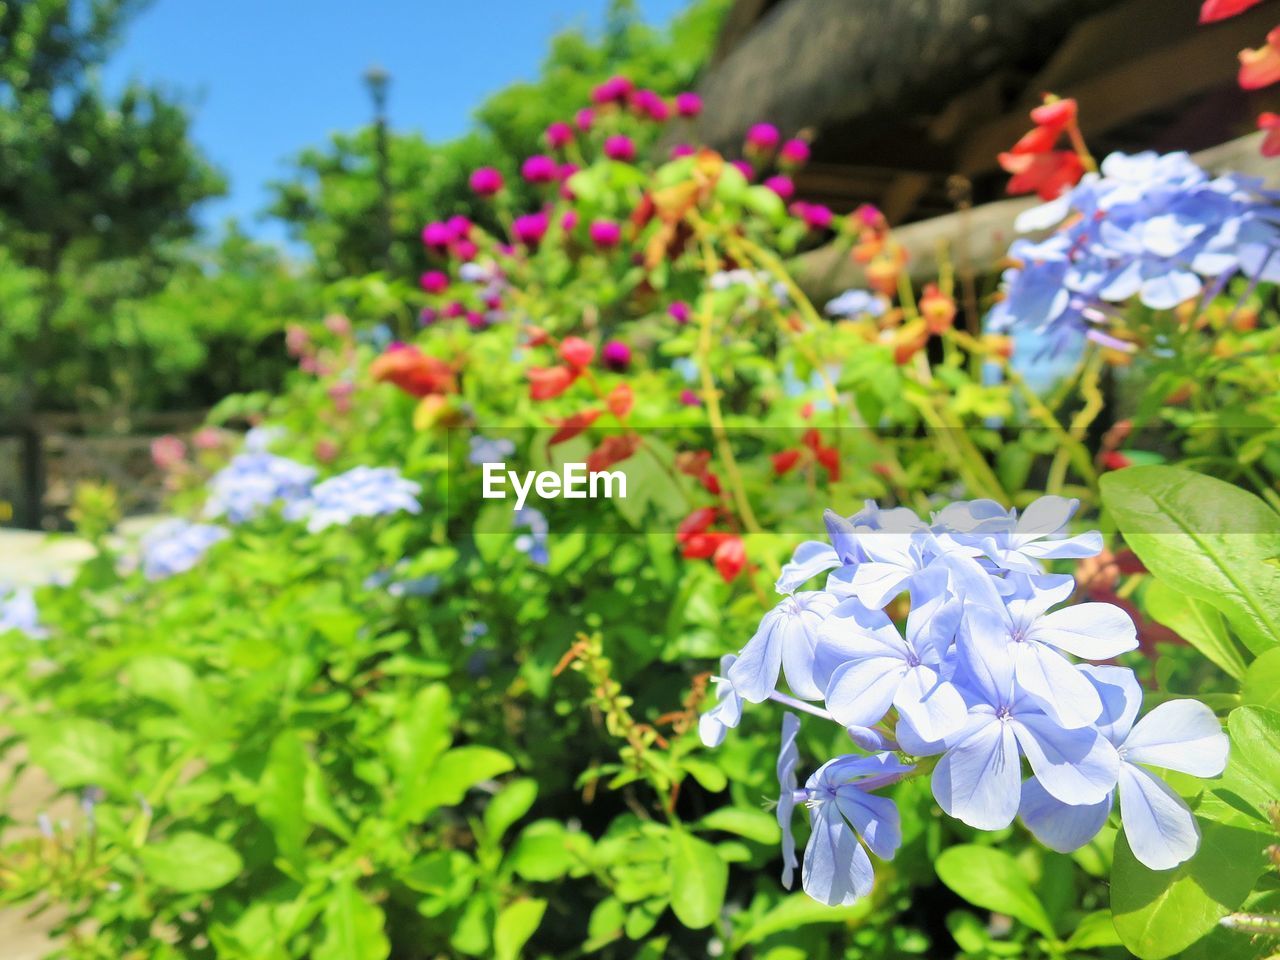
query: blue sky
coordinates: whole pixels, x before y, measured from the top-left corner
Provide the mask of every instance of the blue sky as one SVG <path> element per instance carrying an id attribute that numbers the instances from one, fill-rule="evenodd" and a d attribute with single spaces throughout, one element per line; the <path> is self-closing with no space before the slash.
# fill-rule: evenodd
<path id="1" fill-rule="evenodd" d="M 515 80 L 533 78 L 554 33 L 572 26 L 601 27 L 608 0 L 157 0 L 129 26 L 124 42 L 103 73 L 108 86 L 117 88 L 133 77 L 178 93 L 193 112 L 195 140 L 229 179 L 230 197 L 204 205 L 202 221 L 213 226 L 235 215 L 259 237 L 281 240 L 281 229 L 253 222 L 268 200 L 264 184 L 282 173 L 282 160 L 303 147 L 323 141 L 329 133 L 367 123 L 372 109 L 360 76 L 374 62 L 392 74 L 389 113 L 393 127 L 418 130 L 433 140 L 453 137 L 468 128 L 471 112 L 485 96 Z M 638 5 L 646 21 L 664 23 L 683 6 L 682 0 L 640 0 Z"/>

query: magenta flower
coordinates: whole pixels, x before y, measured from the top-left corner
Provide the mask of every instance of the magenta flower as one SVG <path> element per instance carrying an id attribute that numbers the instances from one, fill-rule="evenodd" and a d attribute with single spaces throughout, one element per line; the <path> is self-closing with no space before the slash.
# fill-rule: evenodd
<path id="1" fill-rule="evenodd" d="M 576 113 L 575 118 L 575 124 L 578 130 L 584 132 L 589 131 L 592 127 L 594 123 L 595 111 L 590 108 L 583 108 Z"/>
<path id="2" fill-rule="evenodd" d="M 787 201 L 791 200 L 795 192 L 794 184 L 788 176 L 784 175 L 773 175 L 764 180 L 763 185 L 779 196 L 782 200 Z"/>
<path id="3" fill-rule="evenodd" d="M 559 193 L 562 199 L 571 201 L 577 198 L 568 182 L 571 177 L 581 169 L 577 164 L 571 163 L 565 163 L 558 169 L 558 177 L 561 182 Z"/>
<path id="4" fill-rule="evenodd" d="M 425 307 L 420 310 L 418 317 L 419 325 L 424 327 L 429 326 L 435 323 L 439 315 L 437 311 L 430 307 Z"/>
<path id="5" fill-rule="evenodd" d="M 750 128 L 746 136 L 746 143 L 748 148 L 763 152 L 769 152 L 776 148 L 780 140 L 780 133 L 777 127 L 768 123 L 759 123 Z"/>
<path id="6" fill-rule="evenodd" d="M 579 221 L 579 214 L 574 210 L 570 210 L 565 212 L 561 220 L 561 227 L 564 232 L 569 233 L 575 229 Z"/>
<path id="7" fill-rule="evenodd" d="M 458 318 L 466 314 L 466 308 L 464 304 L 458 301 L 452 301 L 443 308 L 442 315 L 446 318 Z"/>
<path id="8" fill-rule="evenodd" d="M 677 324 L 684 325 L 688 323 L 691 318 L 691 309 L 688 303 L 684 301 L 674 301 L 668 308 L 668 313 Z"/>
<path id="9" fill-rule="evenodd" d="M 498 193 L 504 187 L 504 180 L 500 171 L 492 167 L 481 167 L 473 171 L 469 180 L 470 189 L 478 195 L 484 197 L 490 197 Z"/>
<path id="10" fill-rule="evenodd" d="M 472 240 L 461 240 L 455 242 L 452 249 L 454 254 L 460 259 L 464 261 L 470 261 L 478 254 L 478 246 Z"/>
<path id="11" fill-rule="evenodd" d="M 456 215 L 451 217 L 446 221 L 446 225 L 453 238 L 459 240 L 468 238 L 473 228 L 472 222 L 465 215 Z"/>
<path id="12" fill-rule="evenodd" d="M 630 103 L 633 110 L 639 114 L 657 122 L 665 122 L 670 117 L 670 109 L 665 100 L 654 91 L 646 89 L 636 91 L 631 97 Z"/>
<path id="13" fill-rule="evenodd" d="M 697 151 L 692 145 L 681 143 L 673 146 L 670 151 L 670 159 L 675 160 L 680 158 L 694 155 Z"/>
<path id="14" fill-rule="evenodd" d="M 440 222 L 431 222 L 424 227 L 422 233 L 422 239 L 425 246 L 438 253 L 443 253 L 453 239 L 453 235 L 447 224 Z"/>
<path id="15" fill-rule="evenodd" d="M 621 228 L 617 222 L 601 219 L 593 222 L 589 230 L 590 237 L 595 246 L 602 249 L 615 248 L 621 240 Z"/>
<path id="16" fill-rule="evenodd" d="M 752 180 L 755 175 L 755 171 L 753 167 L 748 161 L 739 159 L 731 162 L 732 166 L 739 170 L 748 181 Z"/>
<path id="17" fill-rule="evenodd" d="M 701 113 L 703 106 L 702 98 L 696 92 L 682 92 L 675 95 L 675 108 L 678 115 L 682 117 L 696 117 Z"/>
<path id="18" fill-rule="evenodd" d="M 622 76 L 614 76 L 597 86 L 593 91 L 591 97 L 592 101 L 597 104 L 605 104 L 617 102 L 623 102 L 630 96 L 634 89 L 634 83 L 629 79 Z"/>
<path id="19" fill-rule="evenodd" d="M 601 360 L 606 367 L 616 372 L 623 372 L 629 367 L 632 357 L 630 346 L 618 340 L 611 340 L 604 344 L 601 350 Z"/>
<path id="20" fill-rule="evenodd" d="M 783 144 L 779 152 L 779 161 L 783 166 L 792 167 L 802 166 L 810 159 L 810 147 L 805 141 L 798 139 L 790 139 Z"/>
<path id="21" fill-rule="evenodd" d="M 439 294 L 445 291 L 449 284 L 449 279 L 448 275 L 441 271 L 433 271 L 422 273 L 420 280 L 420 284 L 424 291 L 430 294 Z"/>
<path id="22" fill-rule="evenodd" d="M 804 221 L 810 229 L 823 230 L 830 228 L 833 218 L 832 210 L 825 206 L 820 204 L 798 203 L 793 205 L 793 212 Z"/>
<path id="23" fill-rule="evenodd" d="M 528 182 L 534 184 L 544 184 L 556 181 L 559 170 L 558 165 L 554 159 L 545 155 L 532 155 L 525 159 L 521 168 L 521 175 Z"/>
<path id="24" fill-rule="evenodd" d="M 679 399 L 681 404 L 687 406 L 697 406 L 702 403 L 696 392 L 691 389 L 685 388 L 680 394 Z"/>
<path id="25" fill-rule="evenodd" d="M 549 225 L 549 219 L 546 211 L 522 215 L 514 220 L 512 227 L 512 232 L 515 239 L 519 242 L 529 247 L 536 247 L 545 235 Z"/>
<path id="26" fill-rule="evenodd" d="M 556 121 L 548 126 L 544 135 L 550 149 L 560 149 L 573 141 L 574 131 L 569 123 L 562 121 Z"/>
<path id="27" fill-rule="evenodd" d="M 469 310 L 466 315 L 467 324 L 472 330 L 479 331 L 487 328 L 487 322 L 484 314 L 474 310 Z"/>
<path id="28" fill-rule="evenodd" d="M 605 155 L 614 160 L 628 162 L 633 161 L 637 153 L 634 143 L 627 135 L 611 135 L 605 140 L 603 148 Z"/>

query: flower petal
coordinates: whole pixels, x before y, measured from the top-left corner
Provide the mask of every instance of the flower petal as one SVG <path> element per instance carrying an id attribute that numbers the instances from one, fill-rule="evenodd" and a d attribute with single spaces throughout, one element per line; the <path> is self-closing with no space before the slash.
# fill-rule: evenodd
<path id="1" fill-rule="evenodd" d="M 1091 725 L 1102 713 L 1102 703 L 1095 688 L 1074 666 L 1052 648 L 1033 642 L 1010 643 L 1008 648 L 1014 662 L 1015 676 L 1019 687 L 1062 727 L 1072 729 Z"/>
<path id="2" fill-rule="evenodd" d="M 884 860 L 892 859 L 902 841 L 900 817 L 896 804 L 889 798 L 868 793 L 856 785 L 850 784 L 837 789 L 836 803 L 844 817 L 850 822 L 871 851 Z"/>
<path id="3" fill-rule="evenodd" d="M 1213 777 L 1222 773 L 1226 765 L 1229 745 L 1220 723 L 1209 707 L 1199 701 L 1186 699 L 1167 701 L 1152 710 L 1135 725 L 1122 745 L 1127 760 L 1170 769 L 1200 777 Z"/>
<path id="4" fill-rule="evenodd" d="M 1019 713 L 1012 725 L 1019 745 L 1029 761 L 1035 777 L 1055 798 L 1072 805 L 1099 803 L 1115 786 L 1120 764 L 1116 749 L 1093 728 L 1063 729 L 1047 716 L 1034 713 Z"/>
<path id="5" fill-rule="evenodd" d="M 841 561 L 834 548 L 828 544 L 820 541 L 807 541 L 800 544 L 794 552 L 791 561 L 784 565 L 774 587 L 779 594 L 790 594 L 805 582 L 820 573 L 842 565 Z"/>
<path id="6" fill-rule="evenodd" d="M 1011 725 L 992 718 L 988 722 L 981 724 L 964 740 L 947 751 L 934 770 L 931 781 L 934 796 L 945 812 L 978 829 L 993 830 L 1008 826 L 1016 816 L 1020 794 L 1021 766 L 1017 744 Z"/>
<path id="7" fill-rule="evenodd" d="M 1033 777 L 1023 781 L 1019 817 L 1027 828 L 1042 844 L 1060 853 L 1069 853 L 1087 844 L 1105 825 L 1113 803 L 1112 794 L 1096 804 L 1068 805 L 1055 798 Z"/>
<path id="8" fill-rule="evenodd" d="M 902 679 L 908 668 L 904 660 L 887 657 L 871 657 L 849 662 L 836 669 L 832 675 L 825 697 L 827 707 L 836 720 L 845 726 L 869 727 L 883 718 L 892 703 Z"/>
<path id="9" fill-rule="evenodd" d="M 1072 605 L 1040 617 L 1031 628 L 1027 638 L 1049 644 L 1081 658 L 1091 660 L 1106 660 L 1137 647 L 1136 628 L 1131 617 L 1120 607 L 1110 603 L 1090 602 Z"/>
<path id="10" fill-rule="evenodd" d="M 1197 850 L 1200 834 L 1194 817 L 1179 796 L 1160 779 L 1133 764 L 1125 763 L 1120 769 L 1119 786 L 1121 817 L 1130 848 L 1138 860 L 1152 870 L 1169 870 L 1190 858 Z"/>
<path id="11" fill-rule="evenodd" d="M 873 870 L 869 858 L 834 803 L 823 803 L 811 816 L 812 832 L 804 854 L 802 885 L 808 895 L 829 906 L 850 905 L 870 893 L 874 882 Z"/>
<path id="12" fill-rule="evenodd" d="M 752 703 L 762 703 L 775 691 L 781 667 L 783 638 L 779 629 L 787 617 L 782 608 L 792 602 L 789 598 L 764 615 L 756 632 L 740 652 L 736 662 L 729 668 L 728 677 L 741 697 Z"/>
<path id="13" fill-rule="evenodd" d="M 914 730 L 926 741 L 938 740 L 960 731 L 967 719 L 967 707 L 959 693 L 951 683 L 941 679 L 933 669 L 921 663 L 907 671 L 894 698 L 894 703 L 902 716 L 906 717 Z"/>

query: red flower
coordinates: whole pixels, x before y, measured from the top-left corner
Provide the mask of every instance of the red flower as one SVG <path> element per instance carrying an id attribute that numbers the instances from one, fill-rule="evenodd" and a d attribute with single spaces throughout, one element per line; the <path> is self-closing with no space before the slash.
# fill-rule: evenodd
<path id="1" fill-rule="evenodd" d="M 596 449 L 589 454 L 586 462 L 588 473 L 594 473 L 604 471 L 616 464 L 624 461 L 631 457 L 640 446 L 640 438 L 638 434 L 630 433 L 623 435 L 613 435 L 605 438 Z"/>
<path id="2" fill-rule="evenodd" d="M 953 298 L 942 294 L 935 283 L 929 283 L 925 287 L 919 303 L 919 310 L 926 323 L 927 328 L 931 334 L 941 334 L 952 327 L 957 313 L 957 305 Z"/>
<path id="3" fill-rule="evenodd" d="M 443 360 L 425 354 L 415 346 L 404 344 L 394 344 L 370 364 L 370 373 L 375 381 L 392 383 L 410 395 L 421 398 L 433 394 L 437 395 L 456 392 L 457 387 L 454 369 Z"/>
<path id="4" fill-rule="evenodd" d="M 1259 89 L 1280 81 L 1280 26 L 1267 33 L 1266 45 L 1260 48 L 1242 50 L 1238 55 L 1240 66 L 1238 77 L 1239 86 L 1246 90 Z"/>
<path id="5" fill-rule="evenodd" d="M 1261 153 L 1267 157 L 1273 157 L 1280 156 L 1280 114 L 1265 112 L 1258 117 L 1258 125 L 1260 129 L 1268 131 L 1261 148 Z"/>
<path id="6" fill-rule="evenodd" d="M 561 344 L 559 352 L 562 359 L 572 367 L 580 369 L 590 364 L 595 354 L 595 347 L 581 338 L 572 336 L 564 339 Z"/>
<path id="7" fill-rule="evenodd" d="M 609 394 L 607 401 L 610 412 L 619 420 L 624 419 L 629 413 L 632 408 L 634 400 L 633 392 L 628 384 L 619 384 Z"/>
<path id="8" fill-rule="evenodd" d="M 1104 470 L 1110 471 L 1122 469 L 1132 465 L 1132 461 L 1122 453 L 1118 451 L 1110 451 L 1102 454 L 1100 458 L 1100 464 Z"/>
<path id="9" fill-rule="evenodd" d="M 795 467 L 799 461 L 801 456 L 801 451 L 796 449 L 782 451 L 772 455 L 772 460 L 775 473 L 779 476 L 783 476 Z"/>
<path id="10" fill-rule="evenodd" d="M 1079 181 L 1085 169 L 1080 157 L 1073 151 L 1059 150 L 1050 152 L 1017 154 L 1010 152 L 998 154 L 999 165 L 1012 176 L 1006 189 L 1009 194 L 1021 194 L 1033 192 L 1046 201 L 1055 199 Z"/>
<path id="11" fill-rule="evenodd" d="M 586 430 L 600 416 L 600 411 L 595 409 L 587 409 L 574 414 L 562 420 L 552 422 L 557 428 L 548 441 L 548 447 L 565 442 L 577 436 Z"/>
<path id="12" fill-rule="evenodd" d="M 1200 24 L 1214 22 L 1235 16 L 1256 5 L 1262 0 L 1204 0 L 1200 13 Z"/>
<path id="13" fill-rule="evenodd" d="M 726 583 L 731 582 L 741 573 L 745 566 L 746 560 L 744 544 L 740 537 L 731 535 L 722 540 L 715 550 L 714 555 L 714 562 L 717 570 Z"/>
<path id="14" fill-rule="evenodd" d="M 530 381 L 530 399 L 535 400 L 542 400 L 554 398 L 565 392 L 578 376 L 577 372 L 566 367 L 554 367 L 550 368 L 528 368 L 527 375 Z"/>

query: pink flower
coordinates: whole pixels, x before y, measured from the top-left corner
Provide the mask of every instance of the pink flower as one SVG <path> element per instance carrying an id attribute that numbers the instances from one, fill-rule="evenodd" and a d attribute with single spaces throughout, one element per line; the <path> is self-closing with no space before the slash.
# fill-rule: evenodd
<path id="1" fill-rule="evenodd" d="M 193 447 L 200 450 L 211 450 L 220 448 L 224 441 L 224 433 L 215 427 L 203 427 L 192 436 Z"/>
<path id="2" fill-rule="evenodd" d="M 442 315 L 446 318 L 457 318 L 463 316 L 466 312 L 466 308 L 464 304 L 458 301 L 452 301 L 443 308 Z"/>
<path id="3" fill-rule="evenodd" d="M 629 79 L 622 76 L 614 76 L 597 86 L 593 91 L 591 97 L 592 101 L 597 104 L 605 104 L 613 102 L 623 102 L 628 98 L 634 89 L 634 83 Z"/>
<path id="4" fill-rule="evenodd" d="M 698 406 L 702 403 L 699 397 L 692 389 L 685 388 L 679 396 L 680 404 L 687 406 Z"/>
<path id="5" fill-rule="evenodd" d="M 796 139 L 790 139 L 783 144 L 779 152 L 779 163 L 785 167 L 797 167 L 806 163 L 810 156 L 810 147 L 804 140 Z"/>
<path id="6" fill-rule="evenodd" d="M 454 239 L 466 239 L 470 234 L 474 224 L 465 215 L 456 215 L 451 217 L 446 222 L 447 227 Z"/>
<path id="7" fill-rule="evenodd" d="M 579 214 L 574 210 L 567 210 L 564 214 L 561 220 L 561 227 L 564 232 L 571 233 L 577 227 L 579 220 Z"/>
<path id="8" fill-rule="evenodd" d="M 678 115 L 682 117 L 696 117 L 701 113 L 703 106 L 702 98 L 696 92 L 681 92 L 675 96 L 675 108 Z"/>
<path id="9" fill-rule="evenodd" d="M 605 140 L 603 148 L 605 155 L 614 160 L 626 162 L 632 161 L 636 155 L 636 149 L 632 140 L 624 135 L 618 134 L 610 136 Z"/>
<path id="10" fill-rule="evenodd" d="M 599 248 L 606 249 L 616 247 L 621 239 L 621 228 L 616 222 L 602 219 L 594 221 L 591 225 L 589 232 L 592 242 Z"/>
<path id="11" fill-rule="evenodd" d="M 478 254 L 478 247 L 474 242 L 468 239 L 457 240 L 452 246 L 452 251 L 455 256 L 464 261 L 472 260 Z"/>
<path id="12" fill-rule="evenodd" d="M 601 352 L 601 360 L 606 367 L 616 372 L 623 372 L 629 367 L 632 356 L 630 346 L 618 340 L 612 340 L 603 345 Z"/>
<path id="13" fill-rule="evenodd" d="M 570 178 L 580 170 L 579 164 L 571 163 L 565 163 L 559 169 L 557 173 L 558 177 L 561 182 L 559 193 L 562 199 L 571 201 L 575 199 L 575 195 L 571 187 L 568 182 Z"/>
<path id="14" fill-rule="evenodd" d="M 833 218 L 832 210 L 823 205 L 798 202 L 791 207 L 792 213 L 804 221 L 810 229 L 823 230 L 830 228 Z"/>
<path id="15" fill-rule="evenodd" d="M 443 253 L 453 239 L 453 235 L 447 224 L 439 222 L 430 222 L 423 228 L 422 237 L 424 245 L 438 253 Z"/>
<path id="16" fill-rule="evenodd" d="M 313 455 L 317 462 L 324 463 L 332 462 L 338 456 L 339 450 L 337 443 L 334 440 L 326 438 L 321 438 L 315 442 L 313 449 Z"/>
<path id="17" fill-rule="evenodd" d="M 485 329 L 488 325 L 484 314 L 474 310 L 467 312 L 466 318 L 468 326 L 473 330 L 478 331 Z"/>
<path id="18" fill-rule="evenodd" d="M 654 91 L 646 89 L 634 91 L 630 99 L 632 109 L 639 114 L 657 122 L 665 122 L 670 117 L 670 109 L 664 99 Z"/>
<path id="19" fill-rule="evenodd" d="M 569 123 L 562 121 L 556 121 L 548 126 L 544 135 L 550 149 L 559 149 L 565 146 L 573 140 L 574 134 L 573 128 Z"/>
<path id="20" fill-rule="evenodd" d="M 762 152 L 767 152 L 776 148 L 780 140 L 780 133 L 777 127 L 768 123 L 759 123 L 750 128 L 746 136 L 746 143 L 749 148 Z"/>
<path id="21" fill-rule="evenodd" d="M 762 184 L 779 196 L 782 200 L 787 201 L 791 200 L 795 192 L 795 188 L 791 179 L 785 175 L 775 175 L 767 178 Z"/>
<path id="22" fill-rule="evenodd" d="M 559 167 L 556 161 L 551 157 L 544 155 L 532 155 L 525 159 L 521 168 L 522 177 L 529 183 L 538 184 L 550 183 L 557 179 Z"/>
<path id="23" fill-rule="evenodd" d="M 448 275 L 441 271 L 428 271 L 423 273 L 420 279 L 420 283 L 424 291 L 432 295 L 443 293 L 447 288 L 449 284 L 449 279 Z"/>
<path id="24" fill-rule="evenodd" d="M 691 309 L 688 303 L 684 301 L 674 301 L 668 308 L 668 313 L 678 325 L 684 325 L 688 323 L 691 318 Z"/>
<path id="25" fill-rule="evenodd" d="M 152 461 L 160 470 L 169 471 L 180 465 L 187 455 L 187 445 L 178 437 L 174 435 L 164 435 L 152 441 L 150 447 Z"/>
<path id="26" fill-rule="evenodd" d="M 515 239 L 519 242 L 529 247 L 536 247 L 545 235 L 549 225 L 549 219 L 546 212 L 537 212 L 523 215 L 515 219 L 512 225 L 512 232 Z"/>
<path id="27" fill-rule="evenodd" d="M 323 323 L 327 330 L 334 335 L 340 337 L 346 337 L 350 335 L 352 331 L 352 325 L 350 319 L 344 315 L 335 313 L 327 315 L 324 319 Z"/>
<path id="28" fill-rule="evenodd" d="M 583 108 L 576 113 L 575 118 L 575 124 L 578 130 L 584 132 L 589 131 L 592 127 L 594 123 L 595 111 L 590 108 Z"/>
<path id="29" fill-rule="evenodd" d="M 419 325 L 424 327 L 429 326 L 436 322 L 439 315 L 436 310 L 430 307 L 425 307 L 420 310 L 418 317 Z"/>
<path id="30" fill-rule="evenodd" d="M 504 180 L 500 171 L 492 167 L 481 167 L 473 171 L 469 179 L 470 188 L 476 194 L 482 197 L 490 197 L 498 193 L 504 187 Z"/>
<path id="31" fill-rule="evenodd" d="M 691 145 L 682 143 L 673 145 L 670 151 L 670 159 L 674 160 L 693 155 L 696 153 L 696 149 Z"/>
<path id="32" fill-rule="evenodd" d="M 753 167 L 748 161 L 739 159 L 731 162 L 731 165 L 741 172 L 745 178 L 749 181 L 753 179 L 755 175 L 755 171 Z"/>
<path id="33" fill-rule="evenodd" d="M 310 346 L 310 336 L 306 328 L 296 324 L 292 324 L 287 327 L 285 341 L 287 354 L 296 357 L 306 353 Z"/>

